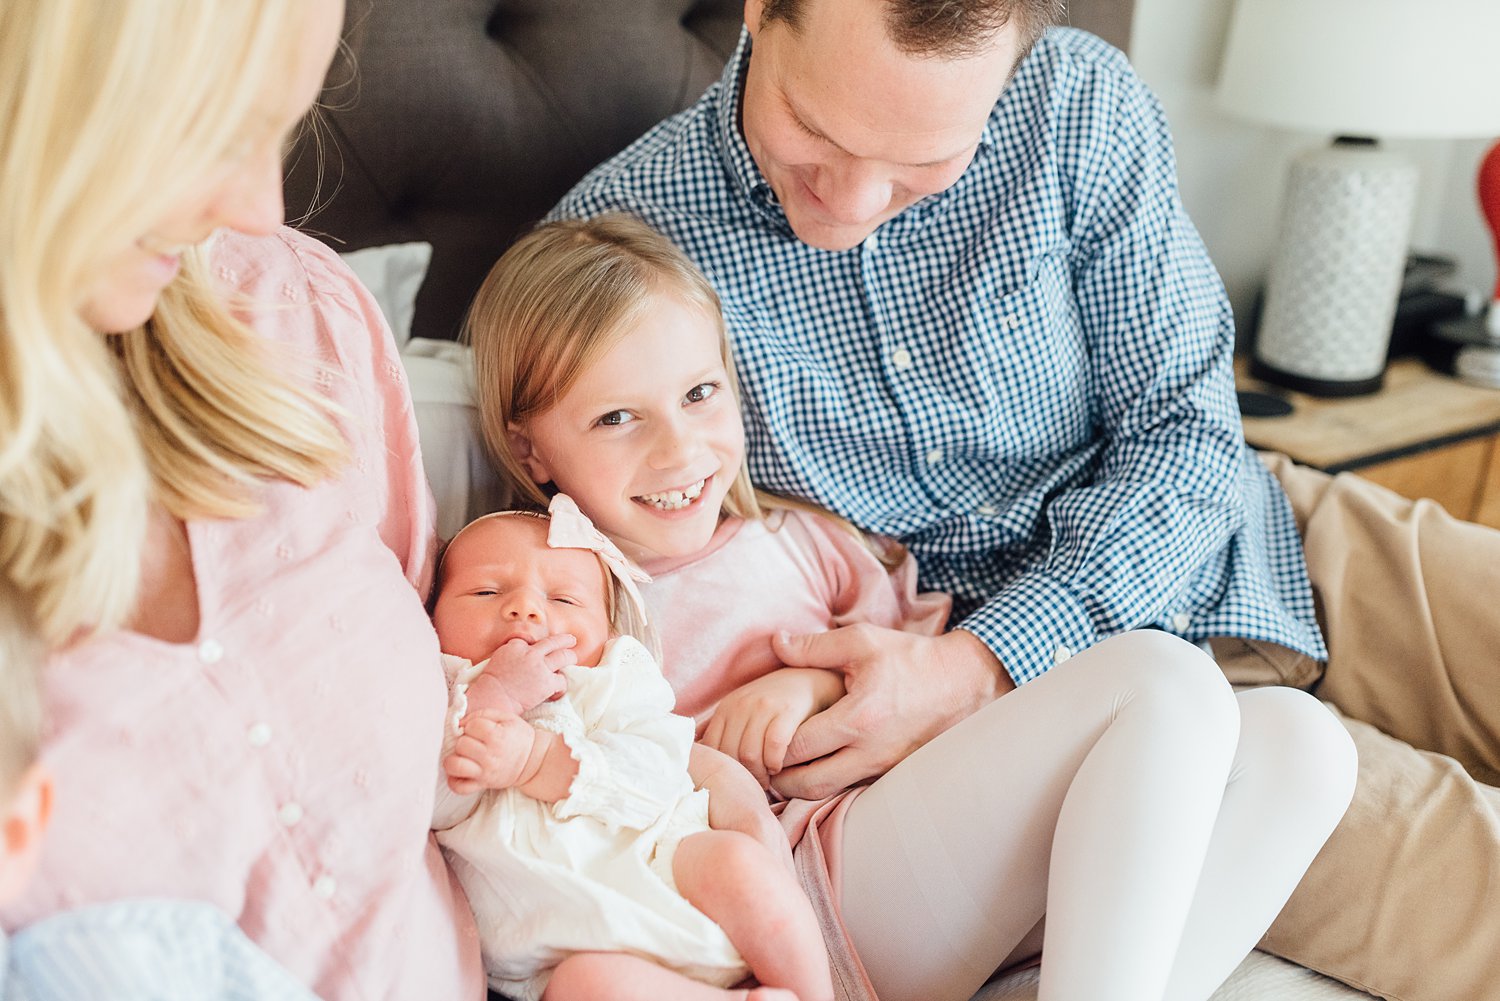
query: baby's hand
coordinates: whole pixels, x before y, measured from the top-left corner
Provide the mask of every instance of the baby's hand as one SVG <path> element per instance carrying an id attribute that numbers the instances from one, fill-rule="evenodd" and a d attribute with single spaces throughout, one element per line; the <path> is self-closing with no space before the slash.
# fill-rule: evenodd
<path id="1" fill-rule="evenodd" d="M 463 732 L 457 740 L 453 752 L 442 762 L 450 788 L 456 794 L 467 795 L 490 789 L 505 789 L 522 783 L 527 777 L 527 765 L 533 750 L 537 733 L 531 725 L 513 713 L 490 709 L 469 714 L 463 721 Z"/>
<path id="2" fill-rule="evenodd" d="M 573 649 L 576 640 L 568 633 L 543 638 L 533 643 L 520 638 L 508 640 L 492 653 L 483 671 L 468 684 L 467 697 L 470 713 L 490 709 L 519 714 L 563 693 L 566 686 L 560 672 L 577 661 Z"/>

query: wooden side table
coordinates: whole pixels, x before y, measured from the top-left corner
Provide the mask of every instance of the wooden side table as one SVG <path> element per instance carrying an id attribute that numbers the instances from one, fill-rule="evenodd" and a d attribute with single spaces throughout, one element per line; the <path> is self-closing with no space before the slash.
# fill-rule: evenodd
<path id="1" fill-rule="evenodd" d="M 1298 462 L 1330 472 L 1351 471 L 1409 497 L 1435 499 L 1452 515 L 1500 528 L 1500 391 L 1464 383 L 1431 370 L 1419 360 L 1407 358 L 1391 362 L 1382 391 L 1367 396 L 1333 399 L 1316 397 L 1271 386 L 1248 376 L 1248 359 L 1240 358 L 1235 366 L 1238 389 L 1272 393 L 1292 403 L 1293 413 L 1279 417 L 1245 417 L 1243 422 L 1247 441 L 1256 448 L 1281 452 Z"/>

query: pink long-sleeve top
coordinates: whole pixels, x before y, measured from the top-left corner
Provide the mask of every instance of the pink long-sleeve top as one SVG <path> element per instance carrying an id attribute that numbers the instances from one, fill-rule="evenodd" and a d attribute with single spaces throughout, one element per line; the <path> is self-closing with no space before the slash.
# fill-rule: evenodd
<path id="1" fill-rule="evenodd" d="M 346 413 L 340 424 L 352 446 L 352 461 L 339 477 L 309 490 L 278 482 L 263 487 L 264 513 L 245 520 L 191 522 L 187 527 L 202 616 L 199 635 L 180 645 L 121 630 L 51 657 L 45 675 L 48 728 L 43 754 L 57 781 L 55 807 L 38 871 L 25 896 L 0 915 L 7 929 L 75 906 L 137 896 L 206 900 L 233 916 L 252 939 L 323 997 L 333 999 L 480 999 L 485 992 L 472 916 L 429 831 L 447 698 L 436 637 L 422 606 L 434 550 L 433 514 L 403 370 L 379 310 L 331 250 L 285 229 L 260 240 L 225 234 L 215 245 L 214 265 L 227 292 L 245 297 L 242 315 Z"/>
<path id="2" fill-rule="evenodd" d="M 931 636 L 942 632 L 951 608 L 951 597 L 939 592 L 917 592 L 917 566 L 909 556 L 889 572 L 867 545 L 831 519 L 799 510 L 774 511 L 764 521 L 723 520 L 707 547 L 691 557 L 650 561 L 643 567 L 654 579 L 643 588 L 650 616 L 663 641 L 664 672 L 677 697 L 676 712 L 696 718 L 701 732 L 720 700 L 734 689 L 781 666 L 771 647 L 771 636 L 780 629 L 797 636 L 861 622 Z"/>
<path id="3" fill-rule="evenodd" d="M 707 548 L 689 558 L 650 561 L 644 567 L 654 578 L 643 589 L 649 613 L 662 639 L 664 672 L 677 697 L 676 712 L 694 717 L 701 733 L 721 699 L 730 691 L 781 666 L 771 647 L 771 636 L 780 629 L 796 635 L 863 623 L 931 636 L 943 632 L 952 604 L 948 594 L 917 591 L 917 569 L 909 554 L 894 571 L 888 571 L 866 545 L 831 519 L 794 509 L 774 512 L 765 521 L 723 520 Z M 877 1001 L 838 910 L 843 817 L 860 786 L 820 801 L 793 800 L 777 805 L 781 822 L 791 842 L 798 875 L 822 926 L 838 1001 Z"/>

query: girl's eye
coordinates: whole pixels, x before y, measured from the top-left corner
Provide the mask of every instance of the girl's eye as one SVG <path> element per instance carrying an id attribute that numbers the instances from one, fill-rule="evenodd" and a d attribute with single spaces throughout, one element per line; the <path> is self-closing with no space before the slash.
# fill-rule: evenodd
<path id="1" fill-rule="evenodd" d="M 694 387 L 687 393 L 685 398 L 688 403 L 697 403 L 705 401 L 717 393 L 720 387 L 716 382 L 705 382 Z"/>
<path id="2" fill-rule="evenodd" d="M 627 411 L 621 410 L 615 410 L 604 414 L 596 420 L 596 425 L 600 426 L 613 427 L 621 426 L 629 422 L 634 419 Z"/>

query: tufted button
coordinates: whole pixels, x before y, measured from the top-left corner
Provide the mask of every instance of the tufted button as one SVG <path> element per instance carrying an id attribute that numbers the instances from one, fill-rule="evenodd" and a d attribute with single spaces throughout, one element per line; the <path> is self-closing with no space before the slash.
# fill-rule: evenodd
<path id="1" fill-rule="evenodd" d="M 891 361 L 896 369 L 904 371 L 912 367 L 913 361 L 911 353 L 906 348 L 899 348 L 894 351 L 891 356 Z"/>
<path id="2" fill-rule="evenodd" d="M 1192 618 L 1187 612 L 1178 612 L 1171 617 L 1171 624 L 1173 629 L 1179 632 L 1185 632 L 1192 624 Z"/>
<path id="3" fill-rule="evenodd" d="M 290 828 L 298 824 L 304 815 L 304 811 L 300 804 L 294 801 L 289 801 L 281 806 L 277 812 L 277 820 L 282 826 Z"/>
<path id="4" fill-rule="evenodd" d="M 312 893 L 321 900 L 330 900 L 337 891 L 337 882 L 332 876 L 325 874 L 318 877 L 312 884 Z"/>
<path id="5" fill-rule="evenodd" d="M 247 740 L 251 747 L 260 748 L 267 746 L 272 738 L 272 729 L 267 723 L 257 722 L 247 729 Z"/>
<path id="6" fill-rule="evenodd" d="M 1067 660 L 1073 655 L 1071 650 L 1065 646 L 1059 646 L 1053 653 L 1054 664 L 1061 664 Z"/>
<path id="7" fill-rule="evenodd" d="M 200 661 L 204 664 L 210 665 L 219 662 L 224 654 L 224 648 L 218 641 L 210 638 L 203 641 L 198 645 L 197 654 Z"/>

